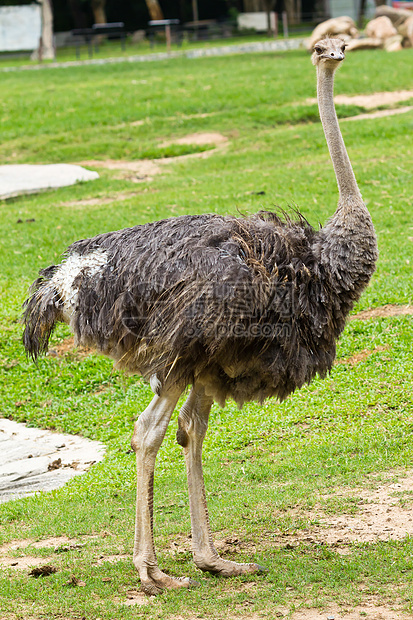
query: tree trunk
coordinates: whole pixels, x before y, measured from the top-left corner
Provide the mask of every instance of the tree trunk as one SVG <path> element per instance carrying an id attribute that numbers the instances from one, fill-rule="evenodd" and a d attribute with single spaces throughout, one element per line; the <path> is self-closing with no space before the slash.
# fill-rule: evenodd
<path id="1" fill-rule="evenodd" d="M 192 7 L 193 21 L 195 22 L 199 21 L 199 17 L 198 4 L 197 0 L 192 0 Z"/>
<path id="2" fill-rule="evenodd" d="M 42 33 L 39 48 L 32 53 L 31 58 L 32 60 L 55 59 L 54 37 L 53 32 L 53 16 L 51 0 L 41 0 L 42 26 Z"/>
<path id="3" fill-rule="evenodd" d="M 363 20 L 365 12 L 366 4 L 366 0 L 359 0 L 360 4 L 359 6 L 358 21 L 358 28 L 361 30 L 363 27 Z"/>
<path id="4" fill-rule="evenodd" d="M 271 13 L 273 9 L 275 4 L 275 0 L 265 0 L 264 3 L 265 10 L 267 19 L 267 32 L 268 36 L 272 36 L 274 35 L 272 26 L 271 21 Z"/>
<path id="5" fill-rule="evenodd" d="M 159 0 L 145 0 L 150 16 L 151 20 L 160 20 L 164 19 L 163 13 L 158 1 Z"/>
<path id="6" fill-rule="evenodd" d="M 105 10 L 106 0 L 91 0 L 91 6 L 93 11 L 94 17 L 94 23 L 99 24 L 106 24 L 107 22 L 106 14 Z"/>
<path id="7" fill-rule="evenodd" d="M 295 7 L 296 23 L 300 23 L 300 22 L 302 18 L 302 0 L 296 0 Z"/>
<path id="8" fill-rule="evenodd" d="M 296 4 L 294 0 L 284 0 L 285 8 L 287 14 L 288 22 L 289 24 L 293 24 L 293 25 L 297 23 L 296 6 Z"/>
<path id="9" fill-rule="evenodd" d="M 244 8 L 245 12 L 258 12 L 263 10 L 262 4 L 264 0 L 260 1 L 261 0 L 244 0 Z"/>

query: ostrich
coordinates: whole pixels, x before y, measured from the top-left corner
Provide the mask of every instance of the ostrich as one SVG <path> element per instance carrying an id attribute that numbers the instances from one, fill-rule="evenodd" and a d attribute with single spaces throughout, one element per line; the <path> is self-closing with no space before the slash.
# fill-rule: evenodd
<path id="1" fill-rule="evenodd" d="M 263 401 L 272 396 L 281 400 L 319 374 L 322 378 L 330 371 L 335 355 L 335 343 L 345 325 L 346 317 L 373 274 L 377 257 L 377 242 L 371 218 L 363 201 L 340 132 L 333 100 L 334 72 L 344 58 L 343 40 L 324 38 L 315 45 L 312 61 L 316 68 L 320 115 L 340 191 L 337 211 L 322 229 L 314 230 L 299 213 L 294 218 L 265 211 L 245 218 L 216 215 L 185 215 L 101 235 L 71 244 L 62 263 L 42 269 L 25 304 L 23 341 L 27 351 L 34 359 L 47 350 L 48 340 L 57 321 L 69 323 L 79 344 L 93 346 L 116 361 L 116 366 L 141 375 L 149 381 L 155 396 L 135 424 L 132 443 L 137 465 L 137 493 L 136 526 L 133 559 L 144 593 L 157 594 L 164 590 L 192 586 L 190 578 L 174 578 L 162 572 L 158 566 L 153 539 L 153 487 L 155 460 L 175 406 L 187 386 L 192 386 L 178 417 L 177 441 L 183 448 L 187 470 L 194 562 L 199 569 L 226 577 L 266 570 L 257 564 L 228 561 L 219 556 L 213 544 L 207 509 L 201 455 L 212 403 L 216 400 L 222 407 L 230 397 L 241 407 L 245 401 Z"/>

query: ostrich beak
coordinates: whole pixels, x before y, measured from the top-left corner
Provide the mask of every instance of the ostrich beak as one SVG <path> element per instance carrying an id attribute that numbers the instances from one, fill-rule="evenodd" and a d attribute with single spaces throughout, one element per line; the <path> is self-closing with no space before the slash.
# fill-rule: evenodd
<path id="1" fill-rule="evenodd" d="M 331 60 L 340 61 L 344 60 L 345 57 L 344 52 L 340 51 L 330 51 L 330 52 L 323 54 L 323 58 Z"/>

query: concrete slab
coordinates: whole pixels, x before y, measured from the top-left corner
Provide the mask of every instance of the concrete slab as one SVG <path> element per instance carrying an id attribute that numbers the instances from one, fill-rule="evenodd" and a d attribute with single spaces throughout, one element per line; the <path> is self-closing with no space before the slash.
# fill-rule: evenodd
<path id="1" fill-rule="evenodd" d="M 80 181 L 88 181 L 100 178 L 97 172 L 88 170 L 80 166 L 71 164 L 55 164 L 43 165 L 17 164 L 0 166 L 0 199 L 5 199 L 29 193 L 35 193 L 44 190 L 72 185 Z"/>
<path id="2" fill-rule="evenodd" d="M 101 442 L 93 441 L 81 437 L 34 428 L 30 428 L 23 424 L 5 419 L 0 419 L 0 503 L 30 495 L 38 491 L 49 491 L 59 488 L 74 476 L 80 475 L 89 469 L 91 465 L 103 459 L 105 452 L 105 447 Z"/>

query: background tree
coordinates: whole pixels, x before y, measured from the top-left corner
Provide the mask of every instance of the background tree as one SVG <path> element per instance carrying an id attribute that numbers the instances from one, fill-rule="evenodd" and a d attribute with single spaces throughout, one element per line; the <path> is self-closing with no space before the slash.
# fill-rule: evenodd
<path id="1" fill-rule="evenodd" d="M 272 36 L 274 34 L 271 22 L 271 12 L 274 10 L 275 6 L 276 0 L 264 0 L 264 6 L 266 14 L 267 20 L 267 32 L 268 36 Z"/>
<path id="2" fill-rule="evenodd" d="M 42 27 L 41 36 L 38 49 L 34 51 L 31 57 L 32 60 L 55 59 L 54 33 L 53 28 L 53 13 L 51 0 L 38 0 L 41 5 Z"/>
<path id="3" fill-rule="evenodd" d="M 93 11 L 94 19 L 94 23 L 99 24 L 107 24 L 106 11 L 106 0 L 91 0 L 91 6 Z"/>
<path id="4" fill-rule="evenodd" d="M 152 21 L 153 20 L 160 20 L 164 19 L 164 16 L 161 8 L 159 4 L 158 0 L 145 0 Z"/>

